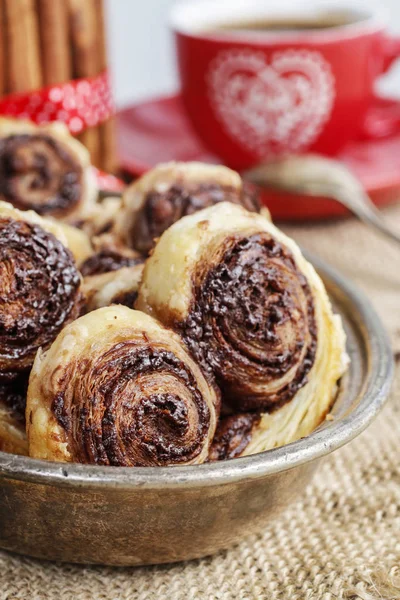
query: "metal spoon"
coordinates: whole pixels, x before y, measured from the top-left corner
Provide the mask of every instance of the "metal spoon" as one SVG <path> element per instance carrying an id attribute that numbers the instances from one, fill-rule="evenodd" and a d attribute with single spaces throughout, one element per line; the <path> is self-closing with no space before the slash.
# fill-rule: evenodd
<path id="1" fill-rule="evenodd" d="M 249 170 L 244 174 L 245 178 L 261 187 L 280 190 L 295 194 L 329 198 L 335 200 L 347 208 L 362 221 L 376 230 L 400 244 L 400 235 L 385 223 L 381 214 L 367 195 L 359 182 L 345 166 L 337 161 L 317 155 L 308 154 L 306 155 L 294 155 L 273 161 L 267 164 L 262 164 Z"/>

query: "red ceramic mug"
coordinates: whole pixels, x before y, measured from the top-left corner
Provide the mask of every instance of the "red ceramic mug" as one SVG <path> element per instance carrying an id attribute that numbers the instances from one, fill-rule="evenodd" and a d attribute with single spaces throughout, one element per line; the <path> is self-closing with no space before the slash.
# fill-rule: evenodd
<path id="1" fill-rule="evenodd" d="M 356 5 L 350 8 L 348 3 L 328 10 L 325 3 L 311 0 L 306 7 L 299 7 L 298 2 L 284 0 L 195 0 L 176 5 L 172 14 L 172 25 L 175 32 L 183 101 L 194 128 L 209 148 L 233 168 L 240 170 L 280 154 L 309 151 L 334 154 L 351 140 L 381 136 L 400 129 L 400 108 L 385 113 L 384 109 L 376 114 L 371 112 L 375 82 L 400 54 L 400 39 L 389 38 L 382 14 Z M 265 29 L 257 30 L 250 24 L 266 22 Z M 278 31 L 267 28 L 278 23 L 287 29 Z"/>

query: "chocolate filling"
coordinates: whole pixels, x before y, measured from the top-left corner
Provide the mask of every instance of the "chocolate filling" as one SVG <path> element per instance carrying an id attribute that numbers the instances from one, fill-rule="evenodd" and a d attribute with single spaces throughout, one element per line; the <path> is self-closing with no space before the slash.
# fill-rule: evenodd
<path id="1" fill-rule="evenodd" d="M 52 402 L 52 410 L 60 426 L 65 430 L 70 451 L 75 462 L 122 466 L 152 466 L 184 463 L 194 458 L 201 452 L 208 434 L 210 419 L 209 409 L 198 388 L 195 377 L 189 368 L 171 352 L 151 347 L 141 347 L 135 342 L 124 342 L 114 346 L 102 355 L 94 356 L 69 365 L 62 383 L 62 388 Z M 79 376 L 70 381 L 79 369 Z"/>
<path id="2" fill-rule="evenodd" d="M 193 303 L 188 317 L 184 323 L 175 324 L 180 330 L 190 350 L 206 371 L 214 374 L 226 400 L 239 411 L 270 410 L 290 400 L 307 381 L 307 376 L 315 360 L 317 341 L 317 331 L 312 293 L 304 276 L 299 270 L 290 251 L 267 233 L 262 233 L 243 239 L 233 236 L 226 240 L 222 254 L 216 259 L 216 266 L 206 269 L 203 261 L 193 282 L 194 290 Z"/>
<path id="3" fill-rule="evenodd" d="M 259 189 L 253 184 L 244 180 L 243 184 L 240 204 L 247 210 L 251 212 L 259 213 L 262 207 Z"/>
<path id="4" fill-rule="evenodd" d="M 179 184 L 172 185 L 166 192 L 152 192 L 148 193 L 143 207 L 136 220 L 130 236 L 132 242 L 132 246 L 141 252 L 148 253 L 154 245 L 154 239 L 158 238 L 167 229 L 174 223 L 184 216 L 192 214 L 221 202 L 229 202 L 243 206 L 248 210 L 254 212 L 260 212 L 260 204 L 257 190 L 250 184 L 244 184 L 241 190 L 226 186 L 222 186 L 216 183 L 202 183 L 183 186 Z"/>
<path id="5" fill-rule="evenodd" d="M 112 299 L 112 304 L 118 304 L 126 306 L 130 308 L 133 308 L 138 296 L 138 290 L 133 290 L 135 291 L 130 291 L 122 293 L 119 294 Z"/>
<path id="6" fill-rule="evenodd" d="M 80 270 L 83 276 L 87 276 L 103 274 L 108 272 L 112 272 L 124 267 L 130 267 L 144 262 L 144 258 L 141 256 L 127 256 L 116 250 L 108 249 L 103 249 L 86 260 L 82 265 Z"/>
<path id="7" fill-rule="evenodd" d="M 19 134 L 0 139 L 0 197 L 22 210 L 34 209 L 38 214 L 63 216 L 73 211 L 78 204 L 82 196 L 83 178 L 82 168 L 66 147 L 46 134 Z"/>
<path id="8" fill-rule="evenodd" d="M 245 450 L 251 439 L 253 430 L 259 422 L 261 417 L 256 413 L 243 413 L 229 416 L 221 419 L 218 425 L 210 450 L 208 460 L 212 462 L 234 458 L 238 456 Z"/>
<path id="9" fill-rule="evenodd" d="M 16 374 L 29 368 L 39 347 L 46 348 L 55 338 L 64 325 L 78 316 L 81 309 L 80 278 L 71 253 L 51 234 L 36 225 L 7 218 L 0 218 L 0 380 L 9 380 L 15 378 Z"/>
<path id="10" fill-rule="evenodd" d="M 29 377 L 28 375 L 22 375 L 11 384 L 4 384 L 0 383 L 0 401 L 7 405 L 11 410 L 14 417 L 17 421 L 24 424 L 25 422 L 25 417 L 26 401 Z"/>

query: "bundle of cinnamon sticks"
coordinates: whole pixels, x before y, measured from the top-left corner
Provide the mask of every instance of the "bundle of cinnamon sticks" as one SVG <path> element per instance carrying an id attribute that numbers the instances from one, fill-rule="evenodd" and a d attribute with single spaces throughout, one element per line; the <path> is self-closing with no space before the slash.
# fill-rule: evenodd
<path id="1" fill-rule="evenodd" d="M 50 85 L 62 83 L 76 78 L 96 76 L 106 69 L 107 63 L 105 36 L 105 24 L 103 0 L 0 0 L 0 97 L 14 93 L 27 92 Z M 114 142 L 114 123 L 112 119 L 100 125 L 83 131 L 78 137 L 90 151 L 93 164 L 107 171 L 112 171 L 116 168 Z"/>

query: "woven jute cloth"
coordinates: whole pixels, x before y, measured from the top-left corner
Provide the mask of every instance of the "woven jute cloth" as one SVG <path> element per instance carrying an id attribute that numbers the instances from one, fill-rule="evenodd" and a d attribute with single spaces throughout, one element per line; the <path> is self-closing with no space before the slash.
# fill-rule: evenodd
<path id="1" fill-rule="evenodd" d="M 400 368 L 399 364 L 391 397 L 384 410 L 371 427 L 352 443 L 329 456 L 302 497 L 287 509 L 274 524 L 233 548 L 210 558 L 169 566 L 117 569 L 53 564 L 0 552 L 0 600 L 162 600 L 331 600 L 335 599 L 390 600 L 400 599 Z M 352 220 L 309 226 L 285 226 L 286 230 L 304 246 L 336 266 L 367 292 L 390 331 L 396 352 L 400 351 L 400 285 L 399 250 Z M 387 218 L 400 229 L 400 206 L 386 211 Z"/>

